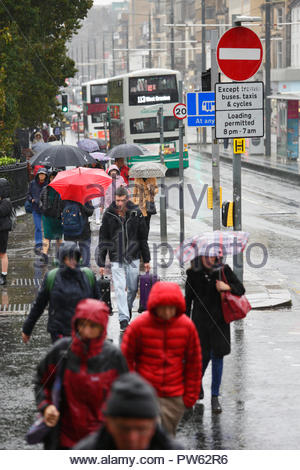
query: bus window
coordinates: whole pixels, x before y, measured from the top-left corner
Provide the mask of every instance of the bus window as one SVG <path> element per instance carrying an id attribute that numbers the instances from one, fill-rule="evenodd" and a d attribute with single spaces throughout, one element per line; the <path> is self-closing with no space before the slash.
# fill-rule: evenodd
<path id="1" fill-rule="evenodd" d="M 97 84 L 99 85 L 91 85 L 91 103 L 106 103 L 107 101 L 106 96 L 107 98 L 107 85 L 103 85 Z"/>
<path id="2" fill-rule="evenodd" d="M 142 105 L 156 103 L 172 103 L 178 101 L 178 94 L 176 76 L 174 75 L 162 75 L 160 76 L 138 77 L 129 78 L 129 105 Z"/>
<path id="3" fill-rule="evenodd" d="M 130 122 L 130 130 L 131 134 L 148 133 L 159 132 L 160 130 L 157 121 L 157 117 L 153 117 L 149 118 L 131 119 Z M 179 120 L 172 116 L 170 117 L 164 117 L 164 132 L 172 132 L 179 128 Z"/>
<path id="4" fill-rule="evenodd" d="M 83 85 L 85 86 L 82 86 L 82 101 L 85 102 L 87 101 L 87 86 Z"/>
<path id="5" fill-rule="evenodd" d="M 92 119 L 92 123 L 98 123 L 96 124 L 102 123 L 103 125 L 106 114 L 104 113 L 93 113 L 91 116 Z"/>

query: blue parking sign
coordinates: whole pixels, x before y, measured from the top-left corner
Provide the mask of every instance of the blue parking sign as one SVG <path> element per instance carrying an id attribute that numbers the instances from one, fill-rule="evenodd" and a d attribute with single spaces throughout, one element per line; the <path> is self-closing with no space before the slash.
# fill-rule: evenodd
<path id="1" fill-rule="evenodd" d="M 187 125 L 193 127 L 211 127 L 215 126 L 215 92 L 195 92 L 193 93 L 187 93 Z"/>

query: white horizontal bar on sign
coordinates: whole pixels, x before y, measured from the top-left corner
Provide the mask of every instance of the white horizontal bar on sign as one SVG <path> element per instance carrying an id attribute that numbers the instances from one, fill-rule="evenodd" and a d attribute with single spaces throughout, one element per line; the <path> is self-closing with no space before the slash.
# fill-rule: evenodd
<path id="1" fill-rule="evenodd" d="M 261 50 L 256 48 L 220 48 L 219 53 L 219 59 L 226 60 L 259 60 L 261 55 Z"/>

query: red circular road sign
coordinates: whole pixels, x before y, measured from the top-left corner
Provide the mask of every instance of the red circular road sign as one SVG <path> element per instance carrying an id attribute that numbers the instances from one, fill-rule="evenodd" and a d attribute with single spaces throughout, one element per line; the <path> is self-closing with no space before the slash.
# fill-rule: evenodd
<path id="1" fill-rule="evenodd" d="M 183 103 L 178 103 L 174 106 L 173 110 L 173 114 L 176 118 L 181 120 L 186 118 L 187 116 L 187 109 L 185 104 Z"/>
<path id="2" fill-rule="evenodd" d="M 262 44 L 258 36 L 251 29 L 241 26 L 240 26 L 229 29 L 220 39 L 217 48 L 217 62 L 222 72 L 229 78 L 235 81 L 240 81 L 247 80 L 255 74 L 261 65 L 263 54 Z"/>

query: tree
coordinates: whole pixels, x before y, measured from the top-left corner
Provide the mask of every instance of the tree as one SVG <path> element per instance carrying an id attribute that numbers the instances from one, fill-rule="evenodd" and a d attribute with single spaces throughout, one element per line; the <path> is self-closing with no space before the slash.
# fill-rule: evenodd
<path id="1" fill-rule="evenodd" d="M 12 0 L 6 0 L 5 4 L 0 1 L 0 47 L 0 83 L 0 121 L 4 122 L 5 134 L 12 140 L 16 126 L 27 127 L 33 127 L 51 121 L 51 116 L 57 113 L 57 96 L 61 87 L 65 86 L 65 78 L 74 76 L 76 72 L 74 61 L 67 56 L 66 44 L 79 29 L 93 2 L 92 0 L 23 0 L 19 2 Z M 0 139 L 0 150 L 8 146 Z"/>

